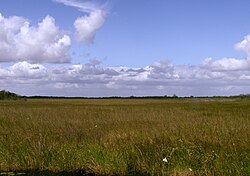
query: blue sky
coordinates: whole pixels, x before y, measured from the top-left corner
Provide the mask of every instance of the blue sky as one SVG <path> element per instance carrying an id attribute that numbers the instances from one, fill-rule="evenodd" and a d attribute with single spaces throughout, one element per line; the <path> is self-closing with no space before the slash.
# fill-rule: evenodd
<path id="1" fill-rule="evenodd" d="M 10 89 L 21 94 L 31 94 L 77 96 L 82 96 L 143 95 L 156 94 L 154 95 L 177 94 L 182 96 L 191 95 L 227 95 L 245 93 L 249 93 L 248 82 L 250 78 L 250 36 L 250 14 L 248 10 L 250 1 L 246 0 L 201 0 L 119 0 L 97 0 L 93 1 L 77 0 L 1 0 L 0 11 L 2 18 L 0 37 L 4 42 L 0 43 L 0 74 L 18 81 L 2 80 L 2 89 Z M 204 82 L 204 91 L 200 90 L 201 86 L 196 82 Z M 56 75 L 54 70 L 61 70 L 61 75 Z M 33 90 L 37 85 L 41 85 L 41 90 Z M 26 88 L 18 88 L 22 84 L 26 84 Z M 74 69 L 74 75 L 68 73 Z M 27 32 L 20 32 L 23 27 Z M 39 23 L 44 26 L 39 29 Z M 37 74 L 36 79 L 31 76 Z M 35 79 L 37 83 L 30 83 Z M 9 54 L 13 51 L 18 54 Z M 66 80 L 61 79 L 63 74 Z M 13 19 L 15 15 L 19 19 Z M 106 70 L 110 72 L 106 76 Z M 83 78 L 85 74 L 90 75 Z"/>

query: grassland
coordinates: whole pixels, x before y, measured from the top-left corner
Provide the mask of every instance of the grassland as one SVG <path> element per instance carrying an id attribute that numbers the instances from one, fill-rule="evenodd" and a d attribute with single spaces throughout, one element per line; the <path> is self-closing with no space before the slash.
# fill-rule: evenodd
<path id="1" fill-rule="evenodd" d="M 35 99 L 24 101 L 0 101 L 0 173 L 4 174 L 11 171 L 20 173 L 40 171 L 54 173 L 94 173 L 98 175 L 246 175 L 250 175 L 250 100 L 244 99 L 196 99 L 191 99 L 85 99 Z"/>

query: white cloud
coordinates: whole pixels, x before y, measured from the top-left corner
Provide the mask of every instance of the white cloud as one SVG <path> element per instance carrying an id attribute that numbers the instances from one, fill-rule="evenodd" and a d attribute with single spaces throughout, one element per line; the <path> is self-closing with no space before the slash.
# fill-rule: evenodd
<path id="1" fill-rule="evenodd" d="M 98 10 L 100 7 L 96 4 L 92 2 L 80 2 L 73 0 L 53 0 L 54 2 L 63 3 L 64 5 L 74 7 L 83 12 L 87 12 L 90 13 L 90 12 Z"/>
<path id="2" fill-rule="evenodd" d="M 8 71 L 9 71 L 10 76 L 22 78 L 33 78 L 31 79 L 37 78 L 41 78 L 47 75 L 46 70 L 46 69 L 43 65 L 39 64 L 28 64 L 30 63 L 23 61 L 25 62 L 19 62 L 10 67 Z"/>
<path id="3" fill-rule="evenodd" d="M 19 62 L 7 68 L 0 68 L 0 78 L 2 79 L 6 79 L 13 78 L 18 80 L 19 79 L 27 79 L 28 82 L 31 79 L 36 79 L 44 77 L 47 75 L 47 70 L 43 65 L 39 64 L 31 64 L 25 61 L 21 62 Z"/>
<path id="4" fill-rule="evenodd" d="M 227 58 L 223 58 L 219 60 L 214 60 L 210 58 L 208 58 L 203 61 L 203 66 L 208 67 L 215 71 L 228 71 L 245 70 L 249 70 L 250 68 L 250 60 L 248 59 L 243 59 Z"/>
<path id="5" fill-rule="evenodd" d="M 202 62 L 202 66 L 205 68 L 211 69 L 213 71 L 220 71 L 224 72 L 233 71 L 245 71 L 250 70 L 250 35 L 248 35 L 244 37 L 244 40 L 234 45 L 234 48 L 237 50 L 245 52 L 247 56 L 248 57 L 244 59 L 228 58 L 224 58 L 216 60 L 214 60 L 211 58 L 207 58 Z"/>
<path id="6" fill-rule="evenodd" d="M 150 67 L 150 69 L 151 67 L 149 76 L 150 78 L 159 79 L 170 79 L 172 78 L 173 80 L 174 76 L 173 70 L 173 65 L 172 65 L 165 61 L 160 61 L 162 62 L 154 62 Z"/>
<path id="7" fill-rule="evenodd" d="M 29 21 L 23 17 L 13 16 L 6 18 L 0 14 L 0 61 L 4 62 L 19 61 L 27 61 L 31 63 L 40 63 L 44 62 L 55 63 L 63 63 L 71 61 L 68 53 L 71 44 L 71 40 L 69 36 L 64 34 L 55 24 L 54 18 L 50 16 L 46 16 L 37 26 L 31 26 Z"/>
<path id="8" fill-rule="evenodd" d="M 103 24 L 105 20 L 106 13 L 103 11 L 101 10 L 97 10 L 92 12 L 87 16 L 78 17 L 75 21 L 74 24 L 74 26 L 76 30 L 76 37 L 78 41 L 84 41 L 88 43 L 93 43 L 95 36 L 96 32 Z"/>
<path id="9" fill-rule="evenodd" d="M 248 36 L 245 36 L 244 40 L 240 42 L 235 45 L 235 49 L 240 50 L 238 51 L 243 51 L 247 54 L 247 58 L 250 59 L 250 35 L 246 35 Z"/>
<path id="10" fill-rule="evenodd" d="M 96 33 L 97 30 L 101 28 L 105 21 L 106 15 L 105 5 L 101 6 L 97 5 L 96 3 L 90 2 L 80 2 L 73 0 L 53 0 L 56 2 L 64 4 L 64 5 L 74 7 L 83 12 L 88 14 L 77 18 L 74 23 L 76 38 L 78 42 L 84 41 L 85 42 L 89 44 L 92 44 L 94 40 Z"/>

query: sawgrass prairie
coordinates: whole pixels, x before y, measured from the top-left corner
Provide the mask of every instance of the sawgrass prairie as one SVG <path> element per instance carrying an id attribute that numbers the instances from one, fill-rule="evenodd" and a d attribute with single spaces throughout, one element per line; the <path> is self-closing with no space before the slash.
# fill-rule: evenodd
<path id="1" fill-rule="evenodd" d="M 33 99 L 13 101 L 0 101 L 0 173 L 27 173 L 33 171 L 44 171 L 55 173 L 65 172 L 70 173 L 79 172 L 100 175 L 250 175 L 250 99 L 230 98 L 182 98 L 178 99 Z"/>

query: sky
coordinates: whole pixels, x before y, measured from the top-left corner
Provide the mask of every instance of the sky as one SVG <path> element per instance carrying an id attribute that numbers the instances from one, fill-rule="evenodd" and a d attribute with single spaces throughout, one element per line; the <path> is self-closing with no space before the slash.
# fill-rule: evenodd
<path id="1" fill-rule="evenodd" d="M 76 96 L 96 97 L 103 96 L 150 96 L 154 95 L 205 96 L 250 94 L 250 15 L 249 11 L 250 1 L 246 0 L 151 0 L 44 0 L 1 0 L 0 5 L 0 89 L 11 91 L 23 95 Z"/>

